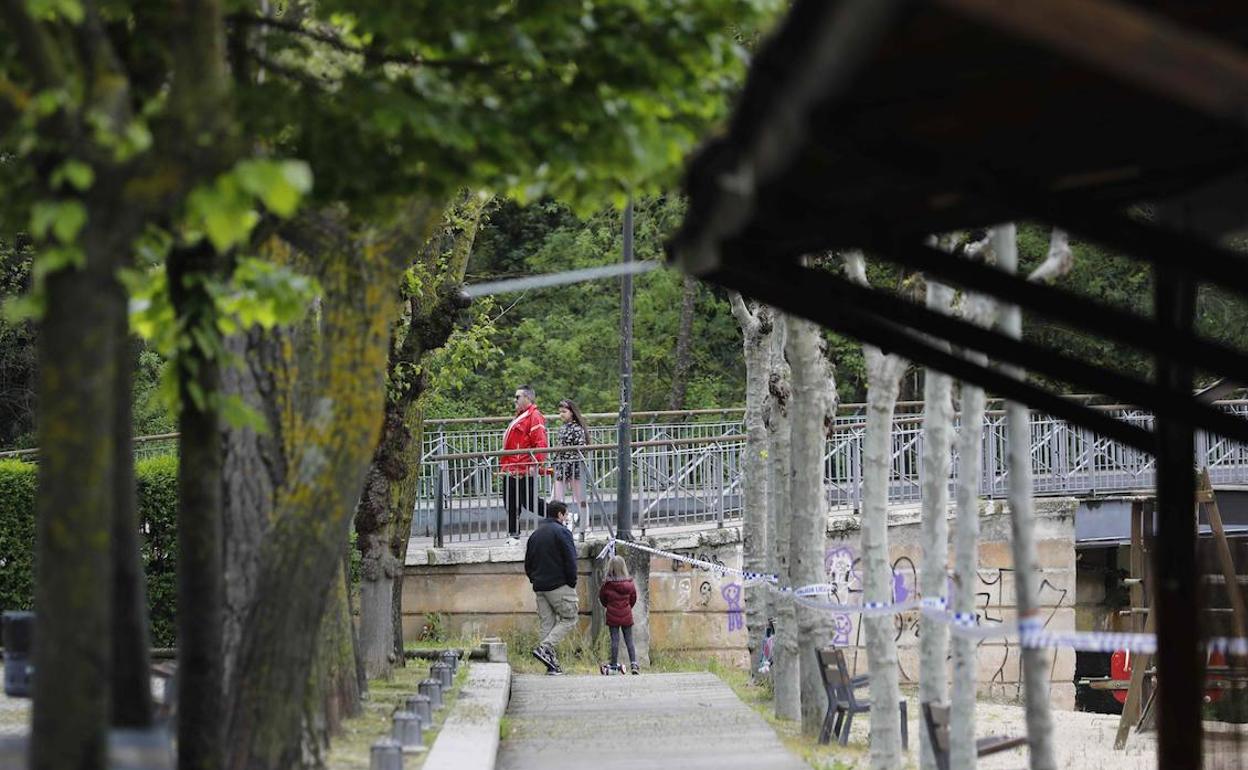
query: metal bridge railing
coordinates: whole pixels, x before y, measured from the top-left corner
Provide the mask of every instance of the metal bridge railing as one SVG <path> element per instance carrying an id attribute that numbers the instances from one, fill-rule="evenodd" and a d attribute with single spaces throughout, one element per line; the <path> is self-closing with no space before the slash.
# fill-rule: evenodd
<path id="1" fill-rule="evenodd" d="M 741 423 L 721 419 L 702 423 L 656 423 L 635 425 L 632 461 L 634 523 L 639 528 L 731 521 L 740 517 L 744 438 Z M 502 451 L 462 452 L 451 431 L 443 431 L 427 452 L 422 468 L 421 493 L 413 532 L 434 535 L 440 509 L 444 540 L 488 539 L 505 536 L 506 521 L 496 463 Z M 1107 440 L 1086 429 L 1040 413 L 1031 413 L 1031 447 L 1034 487 L 1036 495 L 1088 495 L 1149 490 L 1154 486 L 1155 463 L 1151 455 Z M 838 420 L 826 444 L 823 468 L 828 505 L 858 509 L 862 499 L 862 452 L 865 427 L 860 414 Z M 613 428 L 591 428 L 591 445 L 581 449 L 582 474 L 590 500 L 584 526 L 601 530 L 614 518 L 617 474 Z M 919 504 L 923 485 L 923 447 L 922 414 L 903 413 L 894 418 L 888 497 L 892 505 Z M 1005 417 L 1002 411 L 989 411 L 982 430 L 983 462 L 978 492 L 986 498 L 1003 498 L 1009 490 Z M 1208 467 L 1215 484 L 1248 484 L 1248 446 L 1198 431 L 1196 439 L 1197 462 Z M 1102 407 L 1117 418 L 1151 429 L 1152 415 L 1128 407 Z M 1248 400 L 1221 402 L 1220 407 L 1248 419 Z M 959 465 L 955 447 L 950 483 L 951 495 L 958 478 Z M 552 488 L 548 477 L 538 478 L 539 493 L 548 498 Z M 537 519 L 529 515 L 523 528 L 531 528 Z M 501 426 L 490 440 L 501 441 Z"/>
<path id="2" fill-rule="evenodd" d="M 740 459 L 743 440 L 739 433 L 704 437 L 655 439 L 634 443 L 631 454 L 634 526 L 640 529 L 712 522 L 719 524 L 740 517 Z M 518 455 L 534 460 L 533 453 L 523 450 L 437 454 L 428 457 L 422 468 L 422 484 L 428 484 L 433 494 L 419 497 L 413 518 L 413 534 L 434 537 L 436 543 L 506 538 L 508 523 L 505 488 L 509 476 L 500 470 L 500 458 Z M 616 444 L 598 443 L 567 450 L 550 449 L 540 471 L 528 474 L 519 514 L 520 533 L 530 532 L 538 522 L 539 500 L 550 499 L 556 481 L 546 471 L 556 459 L 573 462 L 579 470 L 579 487 L 568 481 L 561 496 L 576 516 L 575 529 L 581 532 L 611 530 L 616 517 L 617 479 Z"/>

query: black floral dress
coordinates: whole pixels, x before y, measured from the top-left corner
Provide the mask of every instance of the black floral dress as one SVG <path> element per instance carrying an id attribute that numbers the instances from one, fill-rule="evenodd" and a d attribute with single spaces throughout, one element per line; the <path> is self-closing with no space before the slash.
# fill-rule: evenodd
<path id="1" fill-rule="evenodd" d="M 559 452 L 553 464 L 556 480 L 567 482 L 581 477 L 581 455 L 576 452 Z M 557 439 L 559 446 L 583 446 L 588 443 L 585 431 L 575 420 L 561 425 Z"/>

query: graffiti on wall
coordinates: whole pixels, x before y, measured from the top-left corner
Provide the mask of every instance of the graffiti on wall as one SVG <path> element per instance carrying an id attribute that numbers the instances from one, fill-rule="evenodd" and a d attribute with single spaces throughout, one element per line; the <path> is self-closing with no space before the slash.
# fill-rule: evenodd
<path id="1" fill-rule="evenodd" d="M 734 582 L 723 587 L 721 594 L 728 606 L 727 621 L 727 630 L 730 632 L 738 630 L 743 630 L 745 626 L 741 603 L 742 585 Z"/>
<path id="2" fill-rule="evenodd" d="M 692 564 L 673 559 L 671 563 L 671 571 L 677 575 L 686 574 L 676 579 L 677 606 L 686 611 L 699 608 L 710 608 L 717 591 L 727 606 L 726 623 L 728 632 L 745 630 L 743 602 L 744 598 L 744 587 L 740 583 L 730 582 L 720 586 L 719 582 L 725 575 L 710 567 Z M 693 559 L 722 567 L 727 566 L 717 553 L 709 551 L 700 551 L 688 555 Z M 696 576 L 699 571 L 706 576 L 700 579 Z"/>
<path id="3" fill-rule="evenodd" d="M 861 560 L 850 546 L 836 546 L 825 551 L 825 580 L 831 587 L 831 599 L 840 603 L 857 603 L 863 590 Z M 987 656 L 995 668 L 989 684 L 992 694 L 1017 698 L 1021 693 L 1021 659 L 1016 641 L 996 639 L 977 642 L 981 661 Z M 1011 568 L 982 568 L 977 572 L 978 588 L 974 597 L 978 624 L 1006 621 L 1006 609 L 1014 607 L 1014 596 L 1005 592 L 1006 577 L 1015 571 Z M 893 602 L 898 603 L 921 597 L 918 569 L 911 557 L 901 555 L 891 563 Z M 839 646 L 863 647 L 862 626 L 850 614 L 836 613 L 832 617 L 833 632 L 832 643 Z M 1042 578 L 1038 591 L 1038 605 L 1047 609 L 1044 621 L 1046 627 L 1060 609 L 1069 606 L 1068 589 L 1058 587 Z M 921 633 L 921 611 L 914 610 L 893 616 L 896 642 L 906 644 L 910 639 L 917 640 Z M 899 672 L 904 682 L 917 681 L 917 671 L 907 671 L 903 661 L 899 661 Z M 1056 665 L 1057 650 L 1053 650 L 1050 666 Z M 946 589 L 948 596 L 953 592 L 951 582 Z"/>

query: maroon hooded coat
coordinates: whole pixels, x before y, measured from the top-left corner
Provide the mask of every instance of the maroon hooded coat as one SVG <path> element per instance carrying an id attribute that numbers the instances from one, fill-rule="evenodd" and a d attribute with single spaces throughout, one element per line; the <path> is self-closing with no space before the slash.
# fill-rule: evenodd
<path id="1" fill-rule="evenodd" d="M 635 586 L 631 578 L 623 577 L 607 577 L 604 582 L 599 592 L 599 601 L 606 609 L 606 622 L 608 626 L 631 627 L 634 623 L 632 609 L 637 600 L 637 594 Z"/>

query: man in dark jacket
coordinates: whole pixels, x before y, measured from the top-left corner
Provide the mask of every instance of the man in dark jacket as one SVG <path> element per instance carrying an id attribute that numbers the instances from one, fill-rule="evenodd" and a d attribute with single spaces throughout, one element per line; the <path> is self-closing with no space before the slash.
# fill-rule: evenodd
<path id="1" fill-rule="evenodd" d="M 564 502 L 552 500 L 546 504 L 546 517 L 526 542 L 525 570 L 535 592 L 536 604 L 541 626 L 541 641 L 532 651 L 533 655 L 547 667 L 547 673 L 551 675 L 563 674 L 556 657 L 555 646 L 577 625 L 578 601 L 575 588 L 577 579 L 577 556 L 572 534 L 566 526 L 567 510 Z"/>

